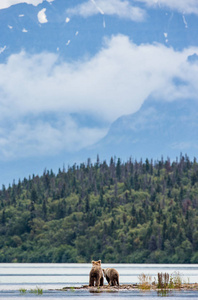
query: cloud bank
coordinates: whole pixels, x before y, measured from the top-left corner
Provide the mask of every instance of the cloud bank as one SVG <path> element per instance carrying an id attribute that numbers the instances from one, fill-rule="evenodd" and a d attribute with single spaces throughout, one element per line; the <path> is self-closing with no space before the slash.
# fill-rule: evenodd
<path id="1" fill-rule="evenodd" d="M 77 151 L 82 148 L 89 146 L 101 139 L 106 133 L 105 129 L 83 127 L 79 127 L 69 116 L 65 115 L 57 124 L 52 124 L 44 120 L 38 120 L 31 122 L 18 120 L 18 121 L 13 122 L 12 127 L 8 129 L 2 128 L 0 131 L 0 145 L 1 149 L 0 152 L 2 156 L 0 160 L 8 160 L 16 158 L 42 155 L 46 156 L 51 155 L 57 155 L 61 151 L 65 150 L 70 152 Z"/>
<path id="2" fill-rule="evenodd" d="M 121 18 L 128 19 L 135 21 L 143 21 L 145 17 L 145 11 L 142 9 L 138 7 L 131 5 L 130 1 L 124 0 L 126 1 L 116 0 L 90 0 L 92 1 L 87 1 L 81 4 L 67 10 L 67 13 L 72 16 L 73 15 L 79 15 L 86 18 L 87 17 L 98 14 L 107 15 L 115 15 Z"/>
<path id="3" fill-rule="evenodd" d="M 198 1 L 196 0 L 134 0 L 137 2 L 142 2 L 146 4 L 151 7 L 157 7 L 155 8 L 161 7 L 165 7 L 169 8 L 173 10 L 176 10 L 182 13 L 191 14 L 198 14 Z"/>
<path id="4" fill-rule="evenodd" d="M 1 0 L 0 3 L 0 9 L 4 9 L 9 7 L 13 5 L 19 4 L 20 3 L 24 3 L 31 4 L 35 6 L 36 6 L 43 2 L 44 0 Z M 46 0 L 48 2 L 52 2 L 55 0 Z"/>
<path id="5" fill-rule="evenodd" d="M 7 159 L 17 156 L 23 156 L 43 154 L 56 154 L 63 150 L 74 151 L 93 144 L 107 133 L 108 126 L 120 116 L 136 112 L 149 96 L 168 101 L 185 98 L 197 98 L 198 92 L 198 63 L 187 61 L 188 56 L 198 52 L 198 48 L 189 48 L 179 52 L 160 44 L 150 44 L 138 46 L 130 41 L 127 36 L 117 35 L 105 41 L 103 48 L 94 56 L 86 60 L 70 63 L 59 61 L 58 55 L 47 53 L 36 55 L 29 55 L 24 52 L 10 56 L 6 64 L 0 64 L 0 147 L 1 159 Z M 89 116 L 96 120 L 95 124 L 80 124 L 73 118 L 74 114 L 84 116 Z"/>

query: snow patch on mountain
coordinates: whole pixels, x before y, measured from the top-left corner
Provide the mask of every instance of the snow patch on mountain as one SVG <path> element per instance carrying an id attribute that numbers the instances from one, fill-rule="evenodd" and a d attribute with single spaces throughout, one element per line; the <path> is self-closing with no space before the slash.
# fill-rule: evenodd
<path id="1" fill-rule="evenodd" d="M 46 12 L 46 8 L 43 8 L 40 12 L 39 10 L 38 16 L 37 14 L 38 20 L 41 24 L 46 23 L 48 22 L 45 12 Z"/>
<path id="2" fill-rule="evenodd" d="M 183 16 L 183 21 L 186 29 L 187 27 L 188 29 L 188 26 L 185 16 L 183 14 L 182 18 Z"/>
<path id="3" fill-rule="evenodd" d="M 103 15 L 104 15 L 104 11 L 98 6 L 97 5 L 95 1 L 93 0 L 90 1 L 95 5 L 96 8 L 99 12 L 100 13 Z"/>
<path id="4" fill-rule="evenodd" d="M 2 47 L 0 47 L 0 54 L 4 52 L 6 48 L 6 46 Z"/>
<path id="5" fill-rule="evenodd" d="M 168 33 L 164 32 L 165 42 L 168 43 Z"/>

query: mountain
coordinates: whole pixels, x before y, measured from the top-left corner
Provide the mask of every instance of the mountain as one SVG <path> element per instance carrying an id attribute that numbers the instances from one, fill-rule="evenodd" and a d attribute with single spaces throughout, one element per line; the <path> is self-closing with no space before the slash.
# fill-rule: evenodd
<path id="1" fill-rule="evenodd" d="M 75 0 L 71 1 L 59 0 L 14 0 L 10 2 L 1 0 L 0 5 L 0 170 L 0 184 L 8 184 L 33 174 L 42 174 L 45 168 L 56 171 L 64 165 L 80 164 L 90 158 L 94 162 L 98 154 L 101 159 L 109 160 L 113 155 L 127 161 L 128 157 L 161 159 L 162 155 L 174 159 L 182 153 L 186 153 L 192 158 L 197 155 L 197 107 L 198 41 L 197 37 L 198 19 L 198 4 L 180 1 L 118 0 Z"/>
<path id="2" fill-rule="evenodd" d="M 161 159 L 161 156 L 168 157 L 173 160 L 180 155 L 180 153 L 187 154 L 192 158 L 197 157 L 198 143 L 198 102 L 193 100 L 188 100 L 169 102 L 146 100 L 139 111 L 131 115 L 121 117 L 113 123 L 107 135 L 98 143 L 93 147 L 95 151 L 103 155 L 112 153 L 112 151 L 119 157 L 123 157 L 123 152 L 125 155 L 125 159 L 131 156 L 137 159 L 144 158 L 142 159 L 150 158 Z"/>
<path id="3" fill-rule="evenodd" d="M 113 8 L 114 1 L 110 1 L 112 7 L 112 11 L 106 7 L 107 13 L 98 12 L 94 10 L 94 1 L 90 1 L 89 13 L 80 12 L 80 4 L 83 7 L 88 1 L 73 0 L 72 2 L 63 0 L 55 0 L 53 1 L 44 1 L 36 6 L 25 3 L 20 3 L 11 6 L 6 9 L 0 9 L 0 44 L 1 48 L 0 61 L 2 62 L 12 54 L 17 53 L 23 50 L 29 53 L 39 53 L 43 51 L 57 53 L 67 60 L 78 59 L 85 55 L 93 55 L 100 49 L 104 36 L 108 37 L 113 35 L 120 34 L 127 35 L 135 44 L 139 45 L 143 43 L 161 43 L 169 47 L 173 47 L 176 49 L 182 49 L 189 46 L 197 46 L 196 29 L 198 25 L 198 19 L 196 15 L 191 14 L 190 16 L 171 9 L 167 7 L 150 8 L 135 1 L 130 1 L 133 6 L 139 9 L 139 19 L 125 13 L 126 8 L 130 8 L 130 6 L 123 7 L 120 16 L 116 6 Z M 104 1 L 97 1 L 95 2 L 100 4 Z"/>

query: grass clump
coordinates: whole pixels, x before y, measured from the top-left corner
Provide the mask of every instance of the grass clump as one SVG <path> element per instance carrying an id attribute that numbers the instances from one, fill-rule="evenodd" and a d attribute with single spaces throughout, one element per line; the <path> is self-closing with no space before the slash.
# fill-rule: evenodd
<path id="1" fill-rule="evenodd" d="M 182 281 L 181 274 L 178 272 L 174 272 L 170 277 L 168 273 L 158 273 L 158 281 L 157 288 L 162 290 L 163 289 L 179 289 L 181 288 L 183 283 Z"/>
<path id="2" fill-rule="evenodd" d="M 150 275 L 146 275 L 143 273 L 139 276 L 138 276 L 140 284 L 139 283 L 139 288 L 143 290 L 147 290 L 151 289 L 152 283 L 152 277 Z"/>
<path id="3" fill-rule="evenodd" d="M 43 292 L 42 288 L 40 288 L 36 287 L 36 289 L 32 289 L 31 288 L 30 293 L 32 293 L 40 295 L 44 294 L 43 293 Z"/>
<path id="4" fill-rule="evenodd" d="M 167 273 L 158 273 L 158 282 L 152 282 L 152 278 L 150 275 L 146 275 L 143 273 L 138 277 L 139 279 L 139 288 L 143 290 L 148 290 L 152 288 L 156 289 L 156 288 L 162 291 L 164 290 L 164 291 L 168 289 L 181 289 L 183 285 L 183 283 L 181 275 L 179 272 L 174 272 L 171 276 Z M 189 282 L 186 286 L 187 287 L 189 286 Z"/>
<path id="5" fill-rule="evenodd" d="M 158 281 L 157 288 L 162 289 L 166 289 L 168 288 L 169 280 L 169 274 L 167 273 L 158 273 Z"/>
<path id="6" fill-rule="evenodd" d="M 19 293 L 26 293 L 28 291 L 26 289 L 22 288 L 18 290 L 21 292 Z"/>
<path id="7" fill-rule="evenodd" d="M 169 285 L 169 288 L 173 288 L 174 290 L 174 288 L 179 289 L 182 287 L 182 281 L 181 274 L 178 272 L 173 272 L 175 273 L 171 274 Z"/>

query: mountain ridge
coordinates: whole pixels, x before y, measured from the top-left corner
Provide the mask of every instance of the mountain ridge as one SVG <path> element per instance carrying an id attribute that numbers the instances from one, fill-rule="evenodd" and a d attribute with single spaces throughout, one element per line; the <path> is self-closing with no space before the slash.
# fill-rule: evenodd
<path id="1" fill-rule="evenodd" d="M 159 101 L 148 99 L 142 106 L 138 112 L 127 116 L 122 116 L 112 124 L 106 136 L 91 149 L 95 148 L 100 154 L 103 150 L 107 152 L 113 150 L 113 151 L 121 145 L 121 151 L 118 150 L 117 157 L 122 155 L 121 153 L 126 146 L 126 144 L 129 151 L 127 151 L 128 157 L 132 156 L 138 159 L 155 157 L 156 159 L 160 159 L 162 155 L 174 159 L 181 153 L 188 153 L 191 158 L 196 157 L 198 148 L 198 122 L 197 124 L 198 116 L 198 106 L 196 100 L 179 100 L 172 102 Z M 142 151 L 142 147 L 146 149 Z"/>

